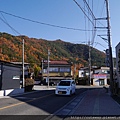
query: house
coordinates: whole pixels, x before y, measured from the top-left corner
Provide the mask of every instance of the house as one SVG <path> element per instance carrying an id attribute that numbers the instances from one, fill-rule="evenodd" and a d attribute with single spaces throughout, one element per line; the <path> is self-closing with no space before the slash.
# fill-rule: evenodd
<path id="1" fill-rule="evenodd" d="M 83 81 L 81 82 L 79 80 L 79 83 L 86 83 L 85 82 L 87 83 L 85 84 L 89 83 L 87 81 L 89 81 L 90 80 L 89 84 L 90 83 L 92 85 L 96 86 L 100 86 L 109 85 L 110 79 L 110 71 L 109 67 L 98 67 L 94 66 L 94 68 L 93 66 L 90 72 L 91 73 L 90 76 L 89 75 L 89 68 L 88 67 L 82 68 L 79 70 L 79 76 L 80 80 L 82 80 L 86 81 L 84 82 Z M 85 80 L 81 78 L 85 78 L 86 77 L 87 79 L 88 80 L 85 79 Z M 91 76 L 91 81 L 90 79 L 89 77 L 90 77 Z"/>
<path id="2" fill-rule="evenodd" d="M 78 79 L 77 84 L 84 85 L 89 85 L 90 84 L 89 77 L 91 75 L 92 76 L 94 65 L 91 70 L 92 71 L 89 71 L 89 67 L 83 67 L 79 69 L 78 73 L 79 81 Z M 90 72 L 90 75 L 89 74 Z"/>
<path id="3" fill-rule="evenodd" d="M 30 73 L 30 75 L 34 73 L 30 71 L 30 64 L 28 63 L 24 63 L 24 72 L 25 78 L 31 77 L 29 75 Z M 21 68 L 23 67 L 23 63 L 21 62 L 10 62 L 16 65 L 21 66 Z M 20 78 L 22 79 L 22 69 L 21 70 L 21 74 Z"/>
<path id="4" fill-rule="evenodd" d="M 89 76 L 89 67 L 84 67 L 79 69 L 79 73 L 78 73 L 79 78 L 81 78 L 86 76 Z M 91 71 L 92 72 L 92 71 Z M 92 73 L 91 74 L 92 74 Z"/>
<path id="5" fill-rule="evenodd" d="M 114 80 L 114 83 L 115 91 L 118 95 L 118 92 L 120 95 L 120 41 L 116 47 L 116 76 Z"/>
<path id="6" fill-rule="evenodd" d="M 44 60 L 42 64 L 42 69 L 43 67 L 42 72 L 43 80 L 46 80 L 47 83 L 48 74 L 49 76 L 49 81 L 58 81 L 64 79 L 72 79 L 71 70 L 71 63 L 70 63 L 66 61 L 61 60 L 60 62 L 60 60 L 56 61 L 58 60 L 49 61 L 49 74 L 48 71 L 48 61 L 46 60 Z"/>
<path id="7" fill-rule="evenodd" d="M 2 91 L 2 92 L 6 90 L 20 88 L 20 81 L 21 67 L 19 65 L 15 65 L 15 64 L 9 62 L 3 61 L 0 60 L 0 91 Z"/>
<path id="8" fill-rule="evenodd" d="M 94 69 L 92 77 L 92 85 L 99 86 L 109 85 L 110 77 L 110 68 L 108 67 L 100 67 L 95 69 Z"/>

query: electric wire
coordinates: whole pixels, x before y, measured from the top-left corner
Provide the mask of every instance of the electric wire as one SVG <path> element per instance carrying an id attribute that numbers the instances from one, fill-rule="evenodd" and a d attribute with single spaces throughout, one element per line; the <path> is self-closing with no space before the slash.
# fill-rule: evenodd
<path id="1" fill-rule="evenodd" d="M 76 0 L 73 0 L 76 4 L 81 10 L 88 19 L 92 24 L 94 27 L 94 23 L 93 22 L 85 12 L 85 10 L 83 10 L 83 9 L 80 5 Z"/>
<path id="2" fill-rule="evenodd" d="M 93 12 L 93 0 L 92 1 L 92 9 L 90 8 L 89 1 L 88 2 L 85 0 L 83 0 L 83 1 L 86 6 L 88 10 L 88 16 L 91 15 L 92 16 L 92 20 L 94 24 L 94 25 L 92 28 L 92 37 L 91 44 L 93 47 L 95 37 L 96 35 L 96 27 L 93 27 L 96 26 L 96 21 L 95 20 L 96 18 Z M 89 28 L 88 27 L 88 29 L 89 29 Z M 90 39 L 90 38 L 89 37 L 89 39 Z"/>
<path id="3" fill-rule="evenodd" d="M 94 27 L 92 28 L 94 31 L 92 31 L 92 40 L 91 43 L 93 47 L 94 41 L 95 41 L 96 31 L 97 31 L 96 27 Z M 95 17 L 93 18 L 93 21 L 95 21 L 94 23 L 95 25 L 96 26 L 96 20 L 95 20 Z M 93 0 L 92 0 L 92 11 L 93 11 Z M 92 13 L 93 13 L 93 12 Z M 94 15 L 94 14 L 93 14 Z"/>
<path id="4" fill-rule="evenodd" d="M 15 32 L 20 35 L 21 35 L 18 31 L 13 28 L 13 27 L 0 17 L 0 20 L 4 22 L 8 27 L 9 25 L 9 29 L 10 28 Z"/>
<path id="5" fill-rule="evenodd" d="M 3 14 L 1 12 L 1 15 L 6 23 L 8 23 Z M 12 31 L 16 34 L 13 30 Z M 1 17 L 1 19 L 2 19 L 2 18 Z"/>
<path id="6" fill-rule="evenodd" d="M 0 11 L 0 12 L 14 17 L 25 20 L 31 22 L 35 23 L 49 26 L 54 27 L 65 29 L 71 30 L 82 31 L 93 31 L 91 30 L 87 30 L 76 28 L 68 27 L 56 25 L 51 24 L 37 21 L 35 20 L 33 20 L 19 16 L 6 12 L 2 11 Z"/>
<path id="7" fill-rule="evenodd" d="M 85 24 L 85 29 L 86 30 L 86 16 L 84 14 Z M 86 31 L 85 31 L 85 35 L 87 41 L 87 31 Z M 84 10 L 86 10 L 85 3 L 84 4 Z"/>
<path id="8" fill-rule="evenodd" d="M 96 19 L 96 18 L 91 9 L 86 0 L 83 0 L 87 7 L 88 10 L 89 8 L 90 13 L 92 17 L 92 18 Z"/>
<path id="9" fill-rule="evenodd" d="M 105 1 L 104 1 L 102 9 L 100 16 L 102 16 L 105 5 Z M 105 27 L 104 23 L 103 25 L 99 20 L 98 23 L 104 27 Z"/>
<path id="10" fill-rule="evenodd" d="M 37 21 L 26 18 L 11 14 L 12 13 L 3 12 L 5 11 L 0 11 L 2 13 L 10 15 L 14 17 L 15 17 L 25 20 L 32 22 L 33 22 L 46 25 L 54 27 L 56 27 L 68 29 L 76 30 L 85 31 L 90 31 L 94 32 L 93 38 L 95 38 L 95 35 L 96 29 L 88 30 L 86 30 L 86 27 L 85 30 L 81 29 L 72 28 L 59 26 L 58 25 L 54 25 L 50 24 Z M 81 9 L 81 10 L 85 12 L 82 12 L 86 14 L 83 14 L 86 16 L 91 23 L 95 26 L 93 21 L 91 20 L 90 19 L 88 15 L 87 17 L 87 15 L 84 10 L 86 9 L 83 10 L 81 6 L 75 1 L 77 0 L 73 0 Z M 88 10 L 89 8 L 89 12 L 90 11 L 92 12 L 90 12 L 92 17 L 95 18 L 94 14 L 93 13 L 87 2 L 85 1 L 87 0 L 84 0 L 85 3 L 87 3 L 86 5 Z M 21 34 L 17 31 L 11 26 L 6 22 L 2 20 L 4 19 L 0 18 L 5 24 L 6 24 L 13 30 L 17 33 L 19 34 Z M 92 43 L 93 43 L 93 42 L 92 41 Z"/>
<path id="11" fill-rule="evenodd" d="M 6 24 L 16 35 L 16 33 L 21 36 L 22 36 L 20 32 L 19 32 L 9 24 L 4 16 L 2 15 L 4 18 L 3 20 L 0 16 L 0 20 Z M 69 40 L 64 40 L 67 41 Z M 4 21 L 4 19 L 5 19 L 5 20 Z M 75 39 L 75 41 L 76 41 L 76 40 Z"/>

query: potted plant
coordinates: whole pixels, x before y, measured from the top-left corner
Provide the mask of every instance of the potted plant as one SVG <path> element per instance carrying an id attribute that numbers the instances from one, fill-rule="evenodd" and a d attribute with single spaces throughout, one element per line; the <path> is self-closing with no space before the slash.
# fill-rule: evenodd
<path id="1" fill-rule="evenodd" d="M 34 83 L 34 79 L 28 78 L 26 78 L 25 81 L 25 92 L 29 92 L 33 90 Z"/>

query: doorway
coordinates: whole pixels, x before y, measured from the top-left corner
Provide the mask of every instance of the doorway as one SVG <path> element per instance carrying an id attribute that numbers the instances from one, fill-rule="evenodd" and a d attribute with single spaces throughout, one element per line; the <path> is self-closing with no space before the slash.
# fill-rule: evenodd
<path id="1" fill-rule="evenodd" d="M 105 84 L 104 81 L 104 79 L 99 79 L 99 85 L 101 86 Z"/>

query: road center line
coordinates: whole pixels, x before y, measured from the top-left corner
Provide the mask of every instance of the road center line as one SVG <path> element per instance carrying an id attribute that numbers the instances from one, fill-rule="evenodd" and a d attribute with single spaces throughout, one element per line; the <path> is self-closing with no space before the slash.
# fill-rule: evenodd
<path id="1" fill-rule="evenodd" d="M 39 99 L 47 97 L 52 95 L 54 94 L 50 94 L 45 96 L 40 97 L 30 100 L 29 100 L 25 102 L 21 102 L 7 106 L 0 108 L 0 110 L 1 110 L 13 107 L 23 104 L 31 102 Z"/>

